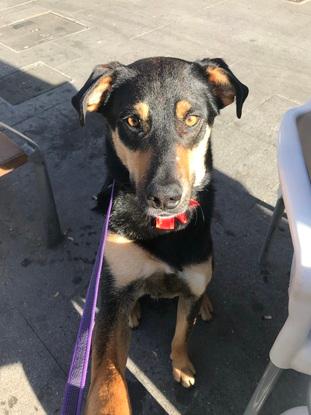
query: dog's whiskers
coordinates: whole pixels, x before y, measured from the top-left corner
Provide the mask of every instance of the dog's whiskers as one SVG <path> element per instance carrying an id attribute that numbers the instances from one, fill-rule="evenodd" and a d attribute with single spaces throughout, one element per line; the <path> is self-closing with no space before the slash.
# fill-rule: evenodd
<path id="1" fill-rule="evenodd" d="M 202 212 L 203 222 L 205 222 L 205 217 L 204 212 L 201 206 L 200 205 L 201 214 Z"/>
<path id="2" fill-rule="evenodd" d="M 197 210 L 195 210 L 195 226 L 197 224 L 198 214 Z"/>

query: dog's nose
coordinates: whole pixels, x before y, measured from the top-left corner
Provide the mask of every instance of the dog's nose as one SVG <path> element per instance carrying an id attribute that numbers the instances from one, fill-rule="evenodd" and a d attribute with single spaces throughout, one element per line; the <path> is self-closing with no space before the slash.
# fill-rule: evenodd
<path id="1" fill-rule="evenodd" d="M 182 197 L 182 189 L 180 185 L 176 183 L 174 183 L 164 186 L 154 186 L 149 190 L 147 198 L 149 206 L 159 209 L 166 210 L 171 210 L 177 207 Z"/>

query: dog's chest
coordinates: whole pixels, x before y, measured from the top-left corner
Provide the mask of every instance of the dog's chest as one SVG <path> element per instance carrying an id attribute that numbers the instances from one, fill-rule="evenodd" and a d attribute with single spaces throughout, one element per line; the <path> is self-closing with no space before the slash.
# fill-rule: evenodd
<path id="1" fill-rule="evenodd" d="M 111 233 L 108 235 L 105 255 L 116 287 L 123 288 L 133 283 L 139 284 L 141 288 L 142 294 L 149 294 L 154 297 L 173 297 L 183 293 L 192 294 L 198 296 L 202 295 L 207 285 L 211 278 L 212 267 L 211 266 L 211 258 L 198 264 L 185 266 L 182 270 L 175 270 L 166 263 L 155 257 L 132 241 L 120 235 Z"/>

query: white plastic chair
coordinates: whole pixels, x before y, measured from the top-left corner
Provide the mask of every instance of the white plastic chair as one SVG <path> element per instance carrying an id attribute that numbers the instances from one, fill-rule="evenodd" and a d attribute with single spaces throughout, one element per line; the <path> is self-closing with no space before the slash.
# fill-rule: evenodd
<path id="1" fill-rule="evenodd" d="M 261 257 L 261 263 L 265 259 L 272 235 L 285 209 L 287 214 L 292 241 L 294 249 L 289 288 L 288 318 L 276 339 L 270 353 L 270 362 L 255 391 L 243 415 L 254 415 L 259 413 L 283 369 L 292 369 L 305 374 L 311 375 L 311 180 L 311 101 L 304 105 L 290 110 L 284 115 L 280 126 L 278 150 L 278 165 L 281 195 L 277 203 Z M 307 406 L 303 407 L 293 408 L 282 415 L 311 415 L 311 384 L 310 382 L 307 399 Z"/>

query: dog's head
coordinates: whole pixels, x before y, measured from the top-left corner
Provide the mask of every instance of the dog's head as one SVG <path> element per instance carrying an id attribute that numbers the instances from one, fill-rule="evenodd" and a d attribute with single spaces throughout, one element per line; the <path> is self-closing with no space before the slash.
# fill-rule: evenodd
<path id="1" fill-rule="evenodd" d="M 204 186 L 208 177 L 207 162 L 207 153 L 212 124 L 220 109 L 236 101 L 236 113 L 240 119 L 243 104 L 248 94 L 248 88 L 239 81 L 222 59 L 206 59 L 195 62 L 189 62 L 173 58 L 159 58 L 144 59 L 127 66 L 115 62 L 105 65 L 98 65 L 82 88 L 73 99 L 73 104 L 79 113 L 81 124 L 84 124 L 86 112 L 100 111 L 105 117 L 111 129 L 111 137 L 110 148 L 113 154 L 107 156 L 115 159 L 121 169 L 126 170 L 131 183 L 142 206 L 146 208 L 148 214 L 154 216 L 173 216 L 185 211 L 193 194 Z"/>

